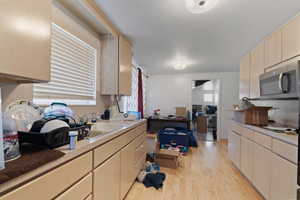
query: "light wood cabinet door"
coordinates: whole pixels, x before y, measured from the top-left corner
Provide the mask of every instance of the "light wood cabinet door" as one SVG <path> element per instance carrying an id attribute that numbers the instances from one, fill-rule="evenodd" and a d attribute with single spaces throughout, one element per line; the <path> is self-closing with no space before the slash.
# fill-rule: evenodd
<path id="1" fill-rule="evenodd" d="M 264 63 L 265 44 L 266 43 L 262 42 L 253 50 L 251 52 L 251 58 L 250 77 L 250 98 L 260 98 L 259 76 L 264 73 L 264 68 L 265 64 Z"/>
<path id="2" fill-rule="evenodd" d="M 282 30 L 280 29 L 270 35 L 266 40 L 265 43 L 265 68 L 272 66 L 281 62 L 282 60 Z"/>
<path id="3" fill-rule="evenodd" d="M 263 196 L 268 200 L 270 196 L 270 189 L 271 173 L 271 169 L 272 165 L 271 164 L 272 152 L 265 148 L 255 143 L 254 144 L 254 164 L 253 179 L 253 183 L 254 185 Z"/>
<path id="4" fill-rule="evenodd" d="M 121 163 L 121 159 L 120 152 L 118 152 L 112 157 L 97 168 L 94 170 L 93 189 L 94 194 L 93 196 L 94 200 L 120 200 L 120 181 Z"/>
<path id="5" fill-rule="evenodd" d="M 133 183 L 136 177 L 135 174 L 135 149 L 134 142 L 132 142 L 129 144 L 121 150 L 121 197 L 122 200 L 126 195 Z"/>
<path id="6" fill-rule="evenodd" d="M 272 169 L 271 167 L 270 195 L 270 199 L 273 200 L 293 200 L 297 199 L 297 165 L 294 164 L 281 158 L 275 154 L 273 154 L 272 157 L 271 163 Z"/>
<path id="7" fill-rule="evenodd" d="M 282 35 L 283 39 L 282 43 L 283 47 L 283 60 L 286 60 L 295 56 L 300 55 L 300 36 L 299 38 L 300 32 L 300 16 L 297 16 L 284 26 L 282 30 L 283 31 Z"/>
<path id="8" fill-rule="evenodd" d="M 120 95 L 124 95 L 131 96 L 131 88 L 132 70 L 132 53 L 131 46 L 127 40 L 121 36 L 119 38 L 119 93 Z"/>
<path id="9" fill-rule="evenodd" d="M 242 99 L 244 97 L 250 97 L 250 62 L 251 62 L 250 58 L 250 54 L 248 54 L 242 58 L 240 62 L 240 79 L 239 94 L 239 98 Z"/>
<path id="10" fill-rule="evenodd" d="M 45 0 L 41 1 L 31 0 L 22 1 L 16 0 L 6 0 L 1 1 L 0 12 L 0 21 L 1 27 L 0 36 L 1 40 L 0 51 L 0 74 L 13 76 L 12 79 L 22 82 L 45 82 L 50 80 L 50 47 L 51 13 L 51 0 Z"/>
<path id="11" fill-rule="evenodd" d="M 254 161 L 254 143 L 246 138 L 242 137 L 241 138 L 241 170 L 244 175 L 248 178 L 248 180 L 252 182 L 253 180 Z"/>
<path id="12" fill-rule="evenodd" d="M 117 95 L 118 93 L 118 82 L 119 75 L 118 54 L 118 37 L 115 36 L 110 34 L 106 34 L 106 35 L 101 36 L 101 60 L 100 58 L 101 66 L 101 94 L 104 95 Z"/>
<path id="13" fill-rule="evenodd" d="M 233 132 L 230 132 L 229 137 L 228 150 L 229 156 L 232 161 L 237 168 L 240 169 L 241 165 L 241 136 Z"/>

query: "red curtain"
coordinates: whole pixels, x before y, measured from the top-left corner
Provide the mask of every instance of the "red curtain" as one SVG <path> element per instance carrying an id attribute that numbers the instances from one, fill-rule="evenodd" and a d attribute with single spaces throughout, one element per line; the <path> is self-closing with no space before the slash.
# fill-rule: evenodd
<path id="1" fill-rule="evenodd" d="M 144 114 L 143 101 L 143 84 L 142 75 L 142 71 L 139 67 L 138 69 L 138 112 L 142 113 L 141 114 L 141 118 L 144 118 Z"/>

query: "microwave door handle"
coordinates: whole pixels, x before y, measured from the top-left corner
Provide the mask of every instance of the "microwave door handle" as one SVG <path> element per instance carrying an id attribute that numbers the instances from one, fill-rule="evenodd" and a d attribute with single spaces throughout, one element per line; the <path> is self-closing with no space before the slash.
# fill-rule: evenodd
<path id="1" fill-rule="evenodd" d="M 282 83 L 283 79 L 283 73 L 280 73 L 279 78 L 279 88 L 282 93 L 283 91 L 283 87 L 282 89 L 283 81 Z"/>

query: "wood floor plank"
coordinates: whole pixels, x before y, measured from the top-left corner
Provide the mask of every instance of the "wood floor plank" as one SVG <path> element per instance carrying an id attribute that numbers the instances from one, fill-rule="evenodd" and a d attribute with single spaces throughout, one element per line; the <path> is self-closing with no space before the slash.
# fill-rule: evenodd
<path id="1" fill-rule="evenodd" d="M 189 154 L 183 158 L 183 166 L 175 170 L 163 168 L 162 170 L 167 176 L 163 189 L 159 190 L 155 190 L 154 188 L 145 188 L 143 184 L 135 183 L 125 199 L 128 200 L 205 200 L 263 200 L 262 196 L 257 192 L 232 164 L 228 157 L 227 144 L 223 141 L 219 142 L 199 142 L 199 148 L 193 148 Z"/>

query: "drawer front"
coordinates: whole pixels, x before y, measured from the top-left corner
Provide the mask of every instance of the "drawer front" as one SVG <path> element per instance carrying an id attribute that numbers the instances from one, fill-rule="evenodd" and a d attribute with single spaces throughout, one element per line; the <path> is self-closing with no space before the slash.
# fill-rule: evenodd
<path id="1" fill-rule="evenodd" d="M 283 142 L 276 139 L 273 139 L 272 151 L 277 154 L 290 161 L 296 164 L 297 164 L 298 158 L 298 156 L 297 151 L 298 153 L 297 147 L 294 146 Z"/>
<path id="2" fill-rule="evenodd" d="M 272 143 L 272 138 L 269 136 L 264 135 L 256 132 L 253 132 L 254 136 L 254 140 L 256 143 L 261 145 L 269 149 L 271 149 Z"/>
<path id="3" fill-rule="evenodd" d="M 0 198 L 0 200 L 4 200 L 33 199 L 39 199 L 48 200 L 52 199 L 65 190 L 73 184 L 79 180 L 87 174 L 92 170 L 92 152 L 89 152 L 67 163 L 60 167 L 55 169 L 44 175 L 20 187 L 12 192 L 5 195 Z"/>
<path id="4" fill-rule="evenodd" d="M 84 200 L 88 195 L 92 193 L 92 175 L 91 173 L 88 175 L 73 186 L 61 195 L 54 200 Z"/>
<path id="5" fill-rule="evenodd" d="M 235 122 L 232 122 L 232 126 L 231 127 L 232 131 L 238 134 L 242 134 L 243 130 L 242 132 L 242 127 Z"/>
<path id="6" fill-rule="evenodd" d="M 243 130 L 242 135 L 248 139 L 250 140 L 254 140 L 254 131 L 252 131 L 252 130 L 247 128 L 243 128 Z"/>
<path id="7" fill-rule="evenodd" d="M 94 168 L 98 166 L 107 159 L 126 145 L 135 138 L 136 138 L 138 134 L 137 129 L 133 129 L 114 139 L 102 145 L 94 150 Z"/>

